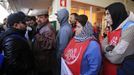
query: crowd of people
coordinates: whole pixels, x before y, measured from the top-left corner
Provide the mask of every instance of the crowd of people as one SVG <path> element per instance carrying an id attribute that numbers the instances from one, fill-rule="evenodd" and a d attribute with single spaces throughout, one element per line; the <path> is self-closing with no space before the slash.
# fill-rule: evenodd
<path id="1" fill-rule="evenodd" d="M 134 16 L 133 12 L 128 12 L 123 4 L 119 2 L 111 4 L 105 8 L 105 20 L 107 24 L 105 29 L 106 31 L 103 36 L 105 38 L 100 42 L 98 37 L 96 36 L 94 31 L 93 26 L 88 20 L 87 16 L 83 14 L 78 15 L 77 13 L 73 13 L 69 14 L 68 10 L 64 8 L 57 11 L 57 13 L 55 14 L 60 25 L 58 32 L 54 29 L 49 20 L 49 16 L 48 11 L 43 9 L 39 11 L 33 16 L 29 16 L 20 11 L 15 13 L 10 14 L 5 20 L 4 18 L 4 24 L 0 28 L 0 75 L 71 75 L 126 75 L 134 75 L 134 45 L 133 47 L 134 41 Z M 65 63 L 63 66 L 63 61 Z"/>

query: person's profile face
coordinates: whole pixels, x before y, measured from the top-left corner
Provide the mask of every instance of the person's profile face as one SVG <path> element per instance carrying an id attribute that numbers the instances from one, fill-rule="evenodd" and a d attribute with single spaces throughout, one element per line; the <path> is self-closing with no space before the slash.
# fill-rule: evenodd
<path id="1" fill-rule="evenodd" d="M 69 17 L 70 20 L 69 20 L 71 24 L 74 24 L 76 22 L 75 17 L 74 15 L 70 15 L 70 19 Z"/>
<path id="2" fill-rule="evenodd" d="M 40 15 L 35 18 L 37 18 L 36 21 L 38 25 L 42 25 L 46 23 L 48 19 L 48 18 L 43 15 Z"/>
<path id="3" fill-rule="evenodd" d="M 20 23 L 15 23 L 13 27 L 20 30 L 26 30 L 27 25 L 26 24 L 25 22 L 18 22 Z"/>
<path id="4" fill-rule="evenodd" d="M 109 11 L 107 9 L 105 12 L 105 20 L 107 24 L 107 26 L 111 26 L 113 23 L 111 15 Z"/>
<path id="5" fill-rule="evenodd" d="M 83 27 L 77 20 L 76 24 L 75 33 L 75 35 L 79 35 L 83 29 Z"/>

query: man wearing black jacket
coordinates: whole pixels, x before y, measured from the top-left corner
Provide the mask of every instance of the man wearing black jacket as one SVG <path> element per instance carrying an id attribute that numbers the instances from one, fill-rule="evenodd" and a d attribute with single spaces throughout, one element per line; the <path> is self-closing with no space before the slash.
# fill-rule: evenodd
<path id="1" fill-rule="evenodd" d="M 5 75 L 31 75 L 33 67 L 32 62 L 33 64 L 33 58 L 32 53 L 25 37 L 24 37 L 26 29 L 26 25 L 24 21 L 25 17 L 25 14 L 21 12 L 17 12 L 19 13 L 14 13 L 9 15 L 7 21 L 7 25 L 8 23 L 9 29 L 7 31 L 2 34 L 1 39 L 1 44 L 0 48 L 1 48 L 0 50 L 3 50 L 4 52 L 4 64 L 3 68 L 4 72 Z"/>

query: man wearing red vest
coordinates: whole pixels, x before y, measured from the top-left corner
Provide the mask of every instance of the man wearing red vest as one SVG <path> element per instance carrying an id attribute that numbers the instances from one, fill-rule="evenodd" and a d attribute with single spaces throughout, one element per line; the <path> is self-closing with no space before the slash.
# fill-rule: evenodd
<path id="1" fill-rule="evenodd" d="M 134 53 L 134 49 L 133 51 L 134 47 L 133 45 L 134 43 L 134 39 L 133 41 L 134 34 L 133 29 L 134 31 L 134 14 L 132 13 L 130 13 L 129 17 L 128 14 L 126 10 L 124 5 L 121 3 L 117 2 L 112 4 L 107 7 L 106 8 L 105 15 L 106 13 L 106 19 L 108 26 L 110 26 L 112 27 L 112 31 L 109 33 L 108 34 L 107 39 L 106 37 L 102 43 L 102 46 L 104 53 L 105 56 L 103 62 L 104 62 L 103 65 L 102 75 L 134 75 L 134 72 L 132 71 L 134 68 L 134 56 L 132 56 Z M 129 57 L 129 61 L 128 59 L 127 57 Z"/>
<path id="2" fill-rule="evenodd" d="M 63 57 L 68 67 L 71 71 L 73 75 L 97 75 L 100 69 L 101 63 L 101 55 L 99 43 L 96 40 L 95 42 L 96 38 L 93 35 L 93 30 L 91 24 L 87 21 L 88 19 L 86 15 L 79 15 L 77 19 L 76 25 L 76 29 L 74 30 L 76 30 L 74 38 L 72 39 L 64 51 L 64 53 Z"/>

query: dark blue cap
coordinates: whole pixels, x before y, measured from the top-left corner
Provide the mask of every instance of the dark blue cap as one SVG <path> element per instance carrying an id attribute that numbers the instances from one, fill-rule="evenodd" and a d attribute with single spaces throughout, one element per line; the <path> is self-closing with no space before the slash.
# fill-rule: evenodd
<path id="1" fill-rule="evenodd" d="M 26 15 L 22 12 L 18 12 L 16 13 L 10 14 L 7 19 L 7 22 L 8 26 L 13 26 L 14 24 L 15 23 L 24 22 L 25 20 Z"/>

